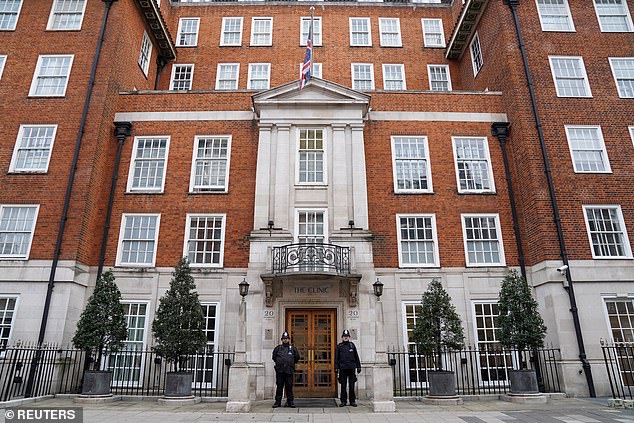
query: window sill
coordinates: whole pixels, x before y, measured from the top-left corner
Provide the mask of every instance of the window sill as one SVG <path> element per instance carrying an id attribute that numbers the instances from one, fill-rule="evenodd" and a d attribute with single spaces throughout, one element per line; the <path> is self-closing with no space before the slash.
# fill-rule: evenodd
<path id="1" fill-rule="evenodd" d="M 160 194 L 164 194 L 164 191 L 140 191 L 142 190 L 136 191 L 136 190 L 134 191 L 126 191 L 125 194 L 135 195 L 136 194 L 146 194 L 153 195 Z"/>
<path id="2" fill-rule="evenodd" d="M 155 269 L 155 264 L 147 265 L 143 265 L 123 264 L 118 263 L 113 266 L 117 269 L 135 272 L 145 272 L 149 270 Z"/>
<path id="3" fill-rule="evenodd" d="M 432 195 L 436 193 L 433 191 L 415 191 L 411 190 L 413 191 L 394 191 L 393 194 L 398 195 L 413 195 L 420 194 L 425 195 L 430 194 Z"/>
<path id="4" fill-rule="evenodd" d="M 439 49 L 443 49 L 447 47 L 443 45 L 442 45 L 425 45 L 424 48 Z"/>
<path id="5" fill-rule="evenodd" d="M 497 263 L 475 264 L 471 264 L 467 263 L 465 266 L 467 269 L 472 268 L 500 268 L 507 267 L 506 263 Z"/>
<path id="6" fill-rule="evenodd" d="M 12 257 L 4 256 L 0 256 L 0 261 L 28 261 L 28 257 L 18 257 L 14 256 Z"/>
<path id="7" fill-rule="evenodd" d="M 634 257 L 632 256 L 627 256 L 617 257 L 613 256 L 599 257 L 594 257 L 593 255 L 593 260 L 617 260 L 621 261 L 626 260 L 634 260 Z"/>
<path id="8" fill-rule="evenodd" d="M 26 97 L 29 98 L 35 98 L 39 99 L 52 98 L 65 98 L 65 92 L 64 95 L 40 95 L 30 94 Z"/>
<path id="9" fill-rule="evenodd" d="M 11 170 L 7 172 L 7 175 L 23 175 L 34 174 L 38 174 L 43 175 L 41 174 L 46 174 L 49 172 L 46 170 L 35 170 L 29 171 L 23 170 L 25 171 L 17 170 Z"/>
<path id="10" fill-rule="evenodd" d="M 296 189 L 307 189 L 305 190 L 313 189 L 324 190 L 328 188 L 328 184 L 306 184 L 296 183 L 295 186 Z"/>
<path id="11" fill-rule="evenodd" d="M 228 194 L 228 190 L 224 189 L 217 189 L 219 190 L 214 190 L 194 191 L 188 191 L 187 195 L 206 195 L 210 194 L 213 195 L 217 195 Z"/>
<path id="12" fill-rule="evenodd" d="M 495 191 L 458 191 L 458 194 L 461 195 L 497 195 L 497 192 Z"/>

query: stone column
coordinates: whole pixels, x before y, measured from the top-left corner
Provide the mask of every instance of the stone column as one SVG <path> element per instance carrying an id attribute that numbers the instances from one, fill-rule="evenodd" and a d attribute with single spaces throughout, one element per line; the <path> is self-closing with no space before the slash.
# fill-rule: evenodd
<path id="1" fill-rule="evenodd" d="M 289 217 L 290 191 L 290 187 L 294 184 L 294 180 L 291 180 L 291 170 L 290 165 L 295 163 L 295 155 L 291 155 L 290 124 L 277 124 L 277 153 L 276 160 L 274 164 L 275 174 L 274 215 L 274 222 L 276 227 L 288 230 L 290 222 Z"/>
<path id="2" fill-rule="evenodd" d="M 245 412 L 249 412 L 251 408 L 250 392 L 252 387 L 250 369 L 246 361 L 246 330 L 247 324 L 246 301 L 242 298 L 239 308 L 238 328 L 236 341 L 235 360 L 232 364 L 229 370 L 228 399 L 226 406 L 226 412 L 232 412 L 236 413 Z"/>
<path id="3" fill-rule="evenodd" d="M 372 402 L 374 412 L 395 412 L 396 408 L 392 392 L 393 382 L 392 368 L 389 364 L 387 355 L 384 332 L 384 323 L 383 304 L 379 297 L 376 302 L 375 309 L 376 316 L 375 323 L 375 361 L 372 374 L 373 395 Z"/>
<path id="4" fill-rule="evenodd" d="M 332 148 L 332 159 L 333 167 L 332 175 L 328 175 L 333 188 L 333 220 L 333 230 L 347 227 L 349 221 L 353 217 L 348 215 L 348 183 L 347 174 L 348 172 L 346 148 L 345 124 L 332 124 L 333 133 Z"/>
<path id="5" fill-rule="evenodd" d="M 354 220 L 356 228 L 368 229 L 368 212 L 367 189 L 365 158 L 363 130 L 364 124 L 351 124 L 352 134 L 352 156 L 353 206 Z"/>
<path id="6" fill-rule="evenodd" d="M 272 125 L 268 124 L 260 124 L 259 129 L 258 154 L 257 160 L 254 217 L 254 230 L 267 227 L 268 221 L 272 219 L 271 200 L 271 188 L 273 185 L 271 179 L 272 168 L 271 163 L 271 133 Z"/>

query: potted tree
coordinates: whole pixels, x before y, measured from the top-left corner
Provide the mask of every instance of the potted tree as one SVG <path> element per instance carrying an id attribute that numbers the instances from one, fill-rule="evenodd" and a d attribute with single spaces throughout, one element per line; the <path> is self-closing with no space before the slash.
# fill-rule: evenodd
<path id="1" fill-rule="evenodd" d="M 203 330 L 204 322 L 201 306 L 187 259 L 183 257 L 175 267 L 170 284 L 170 288 L 160 300 L 158 309 L 152 326 L 155 342 L 154 351 L 169 363 L 173 363 L 175 372 L 167 372 L 165 391 L 165 398 L 181 398 L 192 397 L 192 387 L 193 375 L 191 371 L 182 371 L 188 355 L 197 354 L 206 344 L 206 337 Z"/>
<path id="2" fill-rule="evenodd" d="M 450 297 L 438 279 L 433 279 L 422 298 L 422 306 L 417 316 L 417 320 L 413 334 L 419 352 L 432 357 L 436 370 L 428 373 L 430 388 L 429 397 L 456 397 L 456 392 L 455 372 L 443 370 L 442 354 L 443 350 L 459 349 L 463 347 L 464 336 L 460 318 L 451 302 Z"/>
<path id="3" fill-rule="evenodd" d="M 81 395 L 94 396 L 111 396 L 110 386 L 112 379 L 112 371 L 101 371 L 103 352 L 116 353 L 124 346 L 124 342 L 127 338 L 127 328 L 123 306 L 120 301 L 121 294 L 115 282 L 115 278 L 112 271 L 106 271 L 96 283 L 95 290 L 89 299 L 77 325 L 77 329 L 71 343 L 77 348 L 85 350 L 87 355 L 87 364 L 92 360 L 92 369 L 85 368 Z"/>
<path id="4" fill-rule="evenodd" d="M 498 323 L 499 329 L 499 341 L 503 346 L 517 349 L 520 360 L 520 369 L 509 371 L 509 376 L 511 388 L 511 394 L 517 394 L 522 395 L 539 393 L 535 369 L 528 369 L 524 358 L 524 351 L 533 351 L 543 346 L 544 337 L 547 329 L 538 310 L 538 304 L 532 296 L 526 279 L 513 270 L 509 272 L 502 282 L 498 307 L 499 311 Z"/>

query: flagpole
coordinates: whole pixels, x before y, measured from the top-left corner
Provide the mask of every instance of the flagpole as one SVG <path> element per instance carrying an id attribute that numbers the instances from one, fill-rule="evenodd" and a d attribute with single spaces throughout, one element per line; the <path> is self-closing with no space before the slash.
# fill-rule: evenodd
<path id="1" fill-rule="evenodd" d="M 314 6 L 310 6 L 310 22 L 309 35 L 312 34 L 311 52 L 310 63 L 310 75 L 312 79 L 313 75 L 313 71 L 314 53 L 314 31 L 313 27 L 314 13 Z"/>

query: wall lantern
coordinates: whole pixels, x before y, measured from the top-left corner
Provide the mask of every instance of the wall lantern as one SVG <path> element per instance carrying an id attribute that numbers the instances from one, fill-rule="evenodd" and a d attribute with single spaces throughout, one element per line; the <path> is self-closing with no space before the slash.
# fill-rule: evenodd
<path id="1" fill-rule="evenodd" d="M 384 284 L 377 278 L 376 282 L 373 285 L 374 295 L 378 298 L 382 297 Z"/>
<path id="2" fill-rule="evenodd" d="M 248 294 L 250 284 L 246 281 L 246 278 L 243 278 L 243 280 L 240 284 L 239 282 L 239 290 L 240 296 L 244 299 Z"/>

